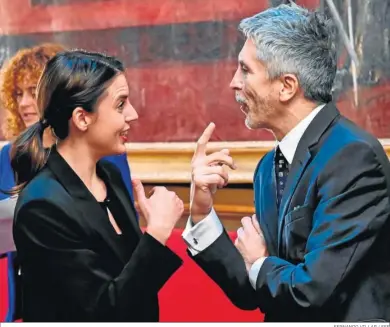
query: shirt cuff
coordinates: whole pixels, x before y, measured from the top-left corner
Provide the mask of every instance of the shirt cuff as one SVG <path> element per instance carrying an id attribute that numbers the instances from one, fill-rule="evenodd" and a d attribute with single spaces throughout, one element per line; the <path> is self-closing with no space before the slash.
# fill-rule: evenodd
<path id="1" fill-rule="evenodd" d="M 190 216 L 188 219 L 185 230 L 183 231 L 182 236 L 187 245 L 190 252 L 194 256 L 204 250 L 217 240 L 223 231 L 223 226 L 213 208 L 212 209 L 208 216 L 198 223 L 194 225 Z"/>
<path id="2" fill-rule="evenodd" d="M 262 257 L 258 259 L 257 259 L 252 265 L 249 271 L 249 279 L 251 284 L 254 289 L 256 289 L 256 286 L 257 278 L 259 274 L 261 268 L 264 262 L 267 257 Z"/>

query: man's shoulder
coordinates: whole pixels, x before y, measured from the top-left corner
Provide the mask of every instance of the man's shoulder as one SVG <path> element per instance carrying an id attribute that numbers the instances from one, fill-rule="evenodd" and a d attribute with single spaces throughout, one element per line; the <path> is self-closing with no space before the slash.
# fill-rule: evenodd
<path id="1" fill-rule="evenodd" d="M 385 153 L 382 145 L 376 137 L 365 130 L 352 121 L 342 115 L 339 120 L 334 124 L 325 138 L 322 143 L 321 146 L 322 149 L 329 151 L 330 155 L 333 152 L 337 152 L 342 149 L 349 146 L 354 145 L 355 147 L 359 147 L 367 149 L 371 149 L 374 153 L 379 154 Z"/>

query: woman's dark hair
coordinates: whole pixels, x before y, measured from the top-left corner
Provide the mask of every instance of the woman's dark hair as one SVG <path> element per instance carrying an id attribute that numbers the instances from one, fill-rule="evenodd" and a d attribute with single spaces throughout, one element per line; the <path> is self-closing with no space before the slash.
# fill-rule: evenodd
<path id="1" fill-rule="evenodd" d="M 40 121 L 26 129 L 13 143 L 11 151 L 11 165 L 15 173 L 16 185 L 12 193 L 17 194 L 42 168 L 46 163 L 49 151 L 43 147 L 43 133 L 46 128 L 50 127 L 59 140 L 63 140 L 68 136 L 69 128 L 69 121 L 75 108 L 81 107 L 88 112 L 93 112 L 98 99 L 106 89 L 109 81 L 124 70 L 122 63 L 117 58 L 96 53 L 79 50 L 72 50 L 59 53 L 48 61 L 38 83 L 37 90 L 37 100 L 38 110 L 41 114 Z"/>

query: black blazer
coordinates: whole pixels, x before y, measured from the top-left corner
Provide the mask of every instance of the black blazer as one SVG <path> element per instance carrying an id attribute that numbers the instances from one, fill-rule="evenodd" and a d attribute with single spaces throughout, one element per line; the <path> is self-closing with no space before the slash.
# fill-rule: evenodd
<path id="1" fill-rule="evenodd" d="M 194 257 L 195 261 L 213 278 L 236 305 L 245 309 L 260 308 L 265 314 L 265 321 L 390 321 L 390 164 L 382 146 L 376 139 L 339 114 L 333 104 L 327 104 L 311 123 L 300 141 L 294 157 L 279 210 L 276 206 L 276 197 L 274 163 L 274 150 L 267 154 L 260 162 L 255 172 L 254 183 L 256 213 L 266 241 L 270 256 L 265 260 L 257 279 L 256 291 L 250 284 L 242 258 L 225 232 L 207 249 Z"/>
<path id="2" fill-rule="evenodd" d="M 166 281 L 181 266 L 181 259 L 169 249 L 146 233 L 142 234 L 136 220 L 135 211 L 119 171 L 113 164 L 101 161 L 97 164 L 97 172 L 113 192 L 127 215 L 115 218 L 124 235 L 131 235 L 131 242 L 118 242 L 118 236 L 109 221 L 106 213 L 75 173 L 53 147 L 46 166 L 24 189 L 19 196 L 15 212 L 14 238 L 21 264 L 23 297 L 23 321 L 158 321 L 159 317 L 157 294 Z"/>

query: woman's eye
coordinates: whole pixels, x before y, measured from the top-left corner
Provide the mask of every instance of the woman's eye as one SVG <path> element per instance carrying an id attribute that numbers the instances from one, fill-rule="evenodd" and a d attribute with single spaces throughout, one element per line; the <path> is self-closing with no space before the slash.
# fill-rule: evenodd
<path id="1" fill-rule="evenodd" d="M 122 101 L 118 104 L 118 109 L 121 110 L 123 110 L 124 105 L 125 103 L 126 102 Z"/>

